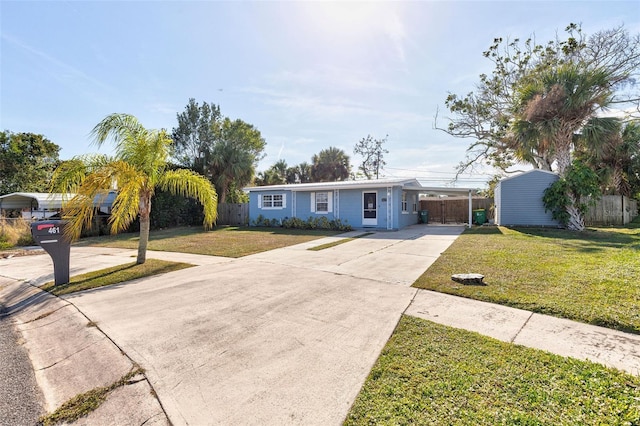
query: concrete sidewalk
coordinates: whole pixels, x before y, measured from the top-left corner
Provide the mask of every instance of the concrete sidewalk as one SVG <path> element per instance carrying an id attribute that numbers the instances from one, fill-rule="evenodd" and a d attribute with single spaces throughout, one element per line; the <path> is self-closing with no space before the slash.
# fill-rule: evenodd
<path id="1" fill-rule="evenodd" d="M 507 342 L 547 351 L 563 356 L 600 363 L 636 375 L 640 375 L 640 335 L 632 334 L 555 317 L 538 314 L 528 311 L 420 289 L 405 313 L 411 315 L 449 326 L 477 332 L 483 335 Z"/>
<path id="2" fill-rule="evenodd" d="M 125 397 L 133 408 L 138 401 L 146 407 L 143 416 L 158 424 L 225 424 L 341 424 L 402 313 L 491 336 L 498 339 L 602 363 L 635 374 L 640 374 L 640 336 L 409 287 L 458 236 L 463 227 L 415 226 L 396 232 L 380 232 L 318 252 L 307 249 L 342 237 L 332 237 L 236 259 L 157 252 L 149 252 L 147 257 L 185 261 L 199 266 L 123 284 L 55 298 L 19 280 L 29 279 L 37 285 L 54 278 L 48 255 L 0 260 L 0 300 L 9 305 L 25 339 L 49 402 L 47 409 L 53 409 L 67 397 L 122 376 L 132 367 L 132 360 L 145 368 L 148 389 Z M 133 261 L 134 250 L 72 248 L 72 275 Z M 123 402 L 119 395 L 104 409 L 95 412 L 86 424 L 112 423 L 110 409 Z M 117 424 L 139 424 L 140 417 L 126 419 L 126 406 Z M 149 386 L 158 394 L 159 402 L 150 396 Z M 83 354 L 92 354 L 82 364 L 78 360 Z M 85 327 L 89 319 L 99 327 Z"/>
<path id="3" fill-rule="evenodd" d="M 90 323 L 88 319 L 71 304 L 24 282 L 0 277 L 0 300 L 6 308 L 6 315 L 14 322 L 29 354 L 37 382 L 43 393 L 45 412 L 51 413 L 75 396 L 97 388 L 111 385 L 136 368 L 135 364 L 104 334 Z M 153 396 L 152 389 L 145 377 L 139 374 L 126 385 L 114 390 L 98 409 L 78 421 L 76 425 L 108 424 L 131 425 L 169 425 L 168 420 L 157 399 Z M 34 260 L 41 256 L 33 256 Z"/>

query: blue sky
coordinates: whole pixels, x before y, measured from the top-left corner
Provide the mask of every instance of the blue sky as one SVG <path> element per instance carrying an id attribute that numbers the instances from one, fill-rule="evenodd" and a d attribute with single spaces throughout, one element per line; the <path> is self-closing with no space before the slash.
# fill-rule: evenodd
<path id="1" fill-rule="evenodd" d="M 533 34 L 540 41 L 548 41 L 572 22 L 580 23 L 588 34 L 624 23 L 631 33 L 640 32 L 640 1 L 463 1 L 369 2 L 66 1 L 0 1 L 1 30 L 0 128 L 6 131 L 41 133 L 62 147 L 61 158 L 98 151 L 90 144 L 89 131 L 107 114 L 118 112 L 134 114 L 147 128 L 174 128 L 177 114 L 183 111 L 189 98 L 219 104 L 224 116 L 239 118 L 258 127 L 267 143 L 266 156 L 257 169 L 264 170 L 281 158 L 291 165 L 310 160 L 312 155 L 329 146 L 339 147 L 352 156 L 352 164 L 358 164 L 352 150 L 356 142 L 369 134 L 378 139 L 388 135 L 386 177 L 417 177 L 428 185 L 448 185 L 470 141 L 451 137 L 433 128 L 436 111 L 446 118 L 444 102 L 448 92 L 463 94 L 472 91 L 480 73 L 491 71 L 491 63 L 481 56 L 495 37 L 525 38 Z M 463 177 L 458 186 L 482 187 L 490 175 L 480 173 Z"/>

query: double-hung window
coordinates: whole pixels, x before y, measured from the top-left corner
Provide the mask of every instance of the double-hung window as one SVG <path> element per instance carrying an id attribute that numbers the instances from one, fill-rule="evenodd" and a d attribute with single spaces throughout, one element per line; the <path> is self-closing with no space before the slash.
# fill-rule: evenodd
<path id="1" fill-rule="evenodd" d="M 285 207 L 285 199 L 283 194 L 262 194 L 261 197 L 261 209 L 281 209 Z"/>
<path id="2" fill-rule="evenodd" d="M 332 202 L 333 192 L 329 191 L 330 192 L 311 192 L 311 204 L 310 208 L 312 213 L 324 214 L 331 213 L 333 209 Z"/>
<path id="3" fill-rule="evenodd" d="M 408 213 L 408 209 L 407 192 L 403 191 L 402 193 L 401 204 L 401 209 L 402 213 Z"/>
<path id="4" fill-rule="evenodd" d="M 315 209 L 317 213 L 326 213 L 329 211 L 328 198 L 328 193 L 326 192 L 317 192 L 316 195 L 316 209 Z"/>

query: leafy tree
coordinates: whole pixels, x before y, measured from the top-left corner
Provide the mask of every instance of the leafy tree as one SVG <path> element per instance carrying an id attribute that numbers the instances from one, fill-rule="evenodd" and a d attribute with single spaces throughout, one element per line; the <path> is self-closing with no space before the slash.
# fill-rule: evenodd
<path id="1" fill-rule="evenodd" d="M 255 183 L 259 186 L 272 185 L 278 185 L 287 183 L 287 177 L 288 165 L 284 159 L 280 159 L 264 172 L 258 174 L 258 176 Z"/>
<path id="2" fill-rule="evenodd" d="M 153 208 L 150 213 L 150 230 L 182 226 L 196 226 L 204 221 L 204 215 L 202 211 L 202 206 L 196 200 L 179 195 L 175 195 L 169 192 L 157 188 L 153 196 L 151 201 Z M 134 222 L 127 230 L 127 232 L 134 232 L 139 231 L 139 223 Z"/>
<path id="3" fill-rule="evenodd" d="M 104 198 L 115 184 L 118 190 L 109 221 L 112 234 L 126 229 L 139 215 L 140 229 L 137 264 L 145 263 L 149 236 L 151 203 L 152 197 L 157 189 L 197 199 L 204 207 L 204 225 L 207 229 L 214 224 L 217 214 L 217 194 L 208 180 L 192 171 L 183 169 L 169 170 L 167 161 L 169 157 L 172 140 L 164 130 L 148 130 L 133 116 L 125 114 L 111 114 L 103 119 L 92 131 L 95 143 L 100 147 L 110 136 L 115 143 L 115 156 L 111 158 L 101 155 L 77 157 L 62 164 L 56 170 L 53 177 L 53 190 L 78 194 L 65 204 L 65 217 L 70 221 L 67 231 L 72 238 L 78 238 L 83 227 L 91 224 L 94 213 L 94 200 Z"/>
<path id="4" fill-rule="evenodd" d="M 600 195 L 599 186 L 599 180 L 597 174 L 590 168 L 584 164 L 578 161 L 574 161 L 567 169 L 565 175 L 560 177 L 556 182 L 546 189 L 543 196 L 543 200 L 546 210 L 551 210 L 553 218 L 559 221 L 570 230 L 582 231 L 585 227 L 583 218 L 588 208 L 588 204 L 585 199 L 592 200 Z"/>
<path id="5" fill-rule="evenodd" d="M 528 39 L 522 44 L 519 40 L 503 43 L 503 39 L 497 38 L 484 55 L 494 63 L 495 67 L 491 75 L 482 74 L 476 91 L 461 97 L 450 93 L 446 101 L 447 107 L 456 115 L 444 130 L 453 136 L 474 138 L 468 150 L 468 158 L 459 165 L 458 171 L 462 172 L 481 160 L 503 171 L 517 163 L 527 163 L 539 168 L 558 171 L 561 179 L 565 179 L 575 151 L 585 144 L 603 147 L 612 131 L 619 125 L 619 119 L 600 117 L 601 112 L 613 107 L 633 104 L 637 106 L 640 100 L 635 84 L 640 68 L 640 34 L 631 37 L 622 26 L 606 31 L 602 31 L 587 39 L 578 25 L 570 24 L 566 29 L 568 36 L 565 40 L 555 39 L 541 46 Z M 567 222 L 572 229 L 580 229 L 583 223 L 580 201 L 567 192 L 565 201 L 578 204 L 566 205 L 566 211 L 572 218 Z"/>
<path id="6" fill-rule="evenodd" d="M 258 129 L 240 119 L 232 120 L 227 117 L 222 117 L 219 106 L 205 103 L 201 106 L 191 98 L 183 113 L 177 114 L 179 126 L 173 129 L 172 137 L 176 143 L 174 157 L 183 165 L 209 178 L 213 182 L 220 197 L 220 202 L 224 204 L 229 196 L 235 200 L 243 197 L 239 191 L 253 179 L 256 165 L 263 157 L 263 153 L 266 143 Z"/>
<path id="7" fill-rule="evenodd" d="M 312 160 L 312 167 L 311 171 L 313 182 L 323 182 L 347 180 L 349 177 L 351 169 L 348 155 L 341 149 L 334 147 L 330 147 L 327 149 L 322 150 L 317 154 L 313 155 Z"/>
<path id="8" fill-rule="evenodd" d="M 222 121 L 220 107 L 212 103 L 210 104 L 204 102 L 201 107 L 193 98 L 190 98 L 184 112 L 177 114 L 178 128 L 173 128 L 171 136 L 174 142 L 173 149 L 173 155 L 181 166 L 192 169 L 198 173 L 206 176 L 207 168 L 206 163 L 207 155 L 214 145 L 217 139 L 217 131 Z"/>
<path id="9" fill-rule="evenodd" d="M 308 162 L 303 162 L 295 166 L 288 168 L 286 174 L 286 179 L 287 183 L 307 183 L 312 182 L 312 175 L 311 173 L 312 167 Z"/>
<path id="10" fill-rule="evenodd" d="M 210 155 L 209 165 L 218 194 L 220 194 L 220 203 L 225 203 L 232 184 L 236 183 L 243 186 L 252 181 L 253 175 L 253 162 L 254 158 L 248 151 L 240 149 L 235 145 L 233 141 L 225 140 L 217 143 L 214 147 Z"/>
<path id="11" fill-rule="evenodd" d="M 53 172 L 59 163 L 59 155 L 60 147 L 40 134 L 26 133 L 14 133 L 4 130 L 0 135 L 0 195 L 15 192 L 46 192 Z"/>
<path id="12" fill-rule="evenodd" d="M 583 80 L 582 87 L 598 88 L 590 94 L 598 98 L 598 91 L 607 91 L 601 83 L 593 84 L 598 78 L 606 77 L 606 87 L 610 91 L 606 104 L 611 107 L 637 106 L 640 100 L 635 83 L 640 72 L 640 33 L 632 36 L 621 26 L 599 32 L 587 38 L 578 25 L 570 24 L 566 29 L 567 37 L 563 40 L 557 38 L 545 44 L 537 44 L 530 38 L 523 42 L 516 38 L 512 41 L 496 38 L 490 48 L 482 54 L 495 64 L 491 75 L 481 74 L 476 90 L 464 96 L 449 94 L 445 103 L 448 109 L 454 114 L 444 131 L 453 136 L 472 139 L 467 157 L 458 167 L 459 174 L 480 162 L 505 170 L 518 163 L 526 163 L 542 169 L 551 170 L 560 155 L 559 168 L 567 168 L 565 143 L 567 138 L 548 138 L 548 132 L 542 132 L 526 134 L 533 127 L 525 127 L 522 119 L 528 105 L 522 101 L 532 102 L 534 97 L 539 96 L 538 106 L 546 105 L 558 108 L 550 103 L 554 98 L 565 105 L 559 109 L 568 107 L 565 96 L 571 94 L 571 99 L 581 97 L 578 90 L 566 90 L 562 93 L 552 91 L 553 81 L 562 87 L 561 79 L 568 83 L 569 70 Z M 585 122 L 598 111 L 597 102 L 581 114 Z M 529 97 L 525 96 L 527 86 L 538 86 Z M 565 126 L 562 131 L 569 132 Z"/>
<path id="13" fill-rule="evenodd" d="M 220 202 L 225 203 L 232 187 L 236 192 L 231 198 L 237 199 L 242 188 L 252 181 L 257 163 L 262 156 L 265 144 L 260 132 L 251 125 L 239 119 L 234 121 L 225 118 L 217 132 L 218 134 L 217 141 L 207 155 L 207 161 L 208 171 L 220 197 Z"/>
<path id="14" fill-rule="evenodd" d="M 362 155 L 362 162 L 357 168 L 364 174 L 367 179 L 372 179 L 374 175 L 377 179 L 379 176 L 379 171 L 387 164 L 384 160 L 384 155 L 390 152 L 382 147 L 382 145 L 387 142 L 388 135 L 381 139 L 373 139 L 370 134 L 367 137 L 360 140 L 354 147 L 354 153 Z"/>
<path id="15" fill-rule="evenodd" d="M 632 121 L 625 124 L 618 122 L 613 130 L 604 135 L 605 143 L 592 143 L 590 129 L 582 130 L 585 136 L 585 144 L 581 147 L 577 157 L 596 171 L 600 179 L 601 191 L 606 194 L 618 194 L 633 197 L 640 193 L 640 121 Z"/>

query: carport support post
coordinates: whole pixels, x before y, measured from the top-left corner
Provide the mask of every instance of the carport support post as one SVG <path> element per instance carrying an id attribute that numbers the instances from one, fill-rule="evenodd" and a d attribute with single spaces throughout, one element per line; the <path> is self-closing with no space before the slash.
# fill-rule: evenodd
<path id="1" fill-rule="evenodd" d="M 470 229 L 472 226 L 472 191 L 473 190 L 469 189 L 468 196 L 468 228 Z"/>

